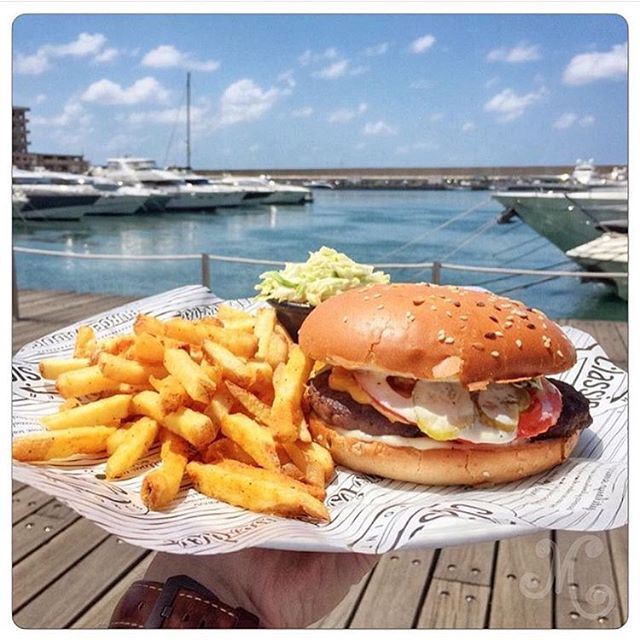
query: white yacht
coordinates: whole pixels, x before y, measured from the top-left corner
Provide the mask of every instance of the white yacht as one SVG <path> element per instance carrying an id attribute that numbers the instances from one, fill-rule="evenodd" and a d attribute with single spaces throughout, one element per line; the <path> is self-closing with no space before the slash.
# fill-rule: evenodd
<path id="1" fill-rule="evenodd" d="M 245 189 L 251 194 L 252 192 L 256 195 L 248 199 L 259 200 L 260 204 L 300 204 L 312 198 L 312 193 L 310 189 L 300 186 L 279 184 L 267 176 L 253 177 L 235 177 L 228 175 L 220 179 L 220 183 L 234 186 Z"/>
<path id="2" fill-rule="evenodd" d="M 30 171 L 13 168 L 12 174 L 13 190 L 28 201 L 18 210 L 13 208 L 11 217 L 24 220 L 78 220 L 102 197 L 102 193 L 89 184 L 82 184 L 75 180 L 66 179 L 58 174 L 45 171 Z"/>
<path id="3" fill-rule="evenodd" d="M 242 194 L 224 189 L 219 189 L 213 184 L 189 184 L 179 172 L 160 169 L 152 159 L 144 158 L 121 157 L 108 159 L 106 167 L 93 169 L 92 174 L 105 177 L 122 184 L 131 185 L 139 185 L 161 189 L 170 197 L 165 206 L 167 210 L 190 210 L 195 211 L 212 209 L 223 206 L 233 206 L 232 202 L 240 203 Z"/>

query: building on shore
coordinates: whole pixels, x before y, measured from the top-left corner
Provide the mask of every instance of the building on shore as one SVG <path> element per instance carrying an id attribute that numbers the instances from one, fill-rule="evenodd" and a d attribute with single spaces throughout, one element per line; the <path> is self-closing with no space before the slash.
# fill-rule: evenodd
<path id="1" fill-rule="evenodd" d="M 27 107 L 13 106 L 12 111 L 12 163 L 15 167 L 28 170 L 39 167 L 52 171 L 79 173 L 84 173 L 89 169 L 89 164 L 82 155 L 29 152 L 29 135 L 27 111 L 31 110 Z"/>

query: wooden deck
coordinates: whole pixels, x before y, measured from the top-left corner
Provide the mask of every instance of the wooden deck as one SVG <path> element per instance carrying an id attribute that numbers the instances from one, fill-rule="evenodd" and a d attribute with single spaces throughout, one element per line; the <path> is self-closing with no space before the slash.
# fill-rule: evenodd
<path id="1" fill-rule="evenodd" d="M 555 531 L 503 541 L 416 552 L 392 552 L 382 557 L 376 568 L 351 590 L 342 603 L 313 627 L 330 628 L 618 628 L 627 619 L 627 527 L 603 533 L 585 534 Z M 27 486 L 13 482 L 13 608 L 15 624 L 23 628 L 105 628 L 114 605 L 130 583 L 142 576 L 153 553 L 121 542 L 49 496 Z M 73 293 L 24 291 L 19 294 L 21 320 L 14 321 L 13 342 L 14 351 L 33 339 L 75 321 L 126 302 L 126 298 Z M 627 369 L 627 323 L 562 321 L 592 333 L 618 365 Z M 599 597 L 612 597 L 607 613 L 597 612 Z M 553 553 L 543 553 L 551 545 Z"/>

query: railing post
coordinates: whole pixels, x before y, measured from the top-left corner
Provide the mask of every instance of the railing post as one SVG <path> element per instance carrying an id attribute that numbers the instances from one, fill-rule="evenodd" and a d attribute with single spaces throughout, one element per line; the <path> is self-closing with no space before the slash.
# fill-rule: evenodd
<path id="1" fill-rule="evenodd" d="M 438 261 L 434 261 L 432 265 L 432 276 L 431 280 L 433 284 L 439 285 L 441 280 L 441 270 L 442 264 Z"/>
<path id="2" fill-rule="evenodd" d="M 15 252 L 12 247 L 12 303 L 13 317 L 16 321 L 20 319 L 19 310 L 19 303 L 17 282 L 16 265 L 16 259 Z"/>
<path id="3" fill-rule="evenodd" d="M 208 253 L 201 253 L 201 265 L 202 285 L 210 289 L 210 261 Z"/>

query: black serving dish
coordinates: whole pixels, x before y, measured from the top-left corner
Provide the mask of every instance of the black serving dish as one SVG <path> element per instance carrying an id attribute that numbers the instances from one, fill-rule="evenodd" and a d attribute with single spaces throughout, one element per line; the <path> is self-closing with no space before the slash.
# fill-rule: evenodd
<path id="1" fill-rule="evenodd" d="M 303 322 L 308 315 L 315 307 L 308 304 L 285 301 L 279 301 L 270 299 L 266 301 L 275 309 L 278 321 L 284 327 L 295 342 L 298 342 L 298 331 Z"/>

